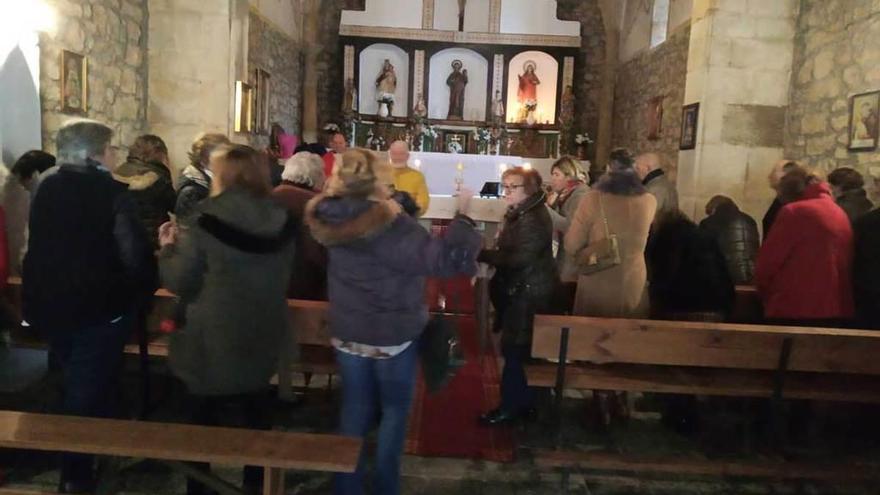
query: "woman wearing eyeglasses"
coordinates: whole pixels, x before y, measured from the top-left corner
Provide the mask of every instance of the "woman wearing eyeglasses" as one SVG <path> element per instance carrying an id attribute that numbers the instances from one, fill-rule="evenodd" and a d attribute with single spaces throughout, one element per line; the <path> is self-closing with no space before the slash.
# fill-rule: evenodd
<path id="1" fill-rule="evenodd" d="M 502 332 L 502 352 L 505 360 L 501 388 L 501 404 L 495 409 L 481 416 L 480 421 L 487 425 L 497 425 L 534 417 L 534 392 L 528 388 L 523 365 L 530 355 L 533 319 L 536 312 L 544 311 L 558 282 L 557 270 L 552 251 L 553 224 L 545 203 L 545 196 L 540 175 L 535 171 L 517 167 L 506 171 L 502 177 L 504 199 L 508 206 L 495 249 L 482 251 L 478 259 L 497 268 L 490 284 L 490 296 L 496 312 L 493 330 Z"/>

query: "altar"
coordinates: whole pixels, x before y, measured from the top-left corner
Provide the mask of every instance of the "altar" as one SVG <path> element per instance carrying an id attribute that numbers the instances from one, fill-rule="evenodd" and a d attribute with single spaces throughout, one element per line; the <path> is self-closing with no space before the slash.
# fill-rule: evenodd
<path id="1" fill-rule="evenodd" d="M 506 203 L 501 198 L 483 198 L 477 197 L 485 182 L 500 182 L 502 173 L 509 168 L 520 166 L 531 168 L 540 173 L 545 183 L 549 180 L 550 169 L 556 159 L 529 159 L 517 156 L 460 154 L 421 152 L 411 152 L 408 164 L 413 168 L 421 171 L 425 177 L 430 195 L 430 206 L 421 219 L 432 220 L 452 219 L 455 215 L 456 195 L 459 186 L 473 191 L 475 196 L 472 201 L 470 215 L 477 222 L 499 223 L 506 209 Z M 380 152 L 381 159 L 388 159 L 386 153 Z"/>

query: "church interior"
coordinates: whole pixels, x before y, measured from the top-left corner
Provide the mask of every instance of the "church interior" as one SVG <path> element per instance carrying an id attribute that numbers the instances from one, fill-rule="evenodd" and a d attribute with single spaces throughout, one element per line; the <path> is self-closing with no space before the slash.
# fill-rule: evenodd
<path id="1" fill-rule="evenodd" d="M 0 245 L 0 332 L 0 495 L 57 493 L 182 494 L 557 494 L 875 494 L 880 470 L 880 364 L 880 218 L 871 211 L 880 198 L 880 2 L 873 0 L 0 0 Z M 174 354 L 209 287 L 185 297 L 166 282 L 165 248 L 189 230 L 213 232 L 203 216 L 186 228 L 179 199 L 187 180 L 216 188 L 224 174 L 198 164 L 205 137 L 220 135 L 229 165 L 233 151 L 262 157 L 279 188 L 299 154 L 322 162 L 325 172 L 308 197 L 323 198 L 352 185 L 347 162 L 360 149 L 370 167 L 390 166 L 402 209 L 446 250 L 465 221 L 481 244 L 470 260 L 474 272 L 440 276 L 426 268 L 398 266 L 421 281 L 424 333 L 453 327 L 438 386 L 429 377 L 426 339 L 361 343 L 394 358 L 412 342 L 421 354 L 396 460 L 386 444 L 384 398 L 379 433 L 345 436 L 346 371 L 354 352 L 338 329 L 347 288 L 365 284 L 365 293 L 344 303 L 374 317 L 369 301 L 384 305 L 403 284 L 355 271 L 406 254 L 394 244 L 383 254 L 352 253 L 321 239 L 320 204 L 311 201 L 290 221 L 321 244 L 325 274 L 323 299 L 283 298 L 288 330 L 261 363 L 271 368 L 267 397 L 231 402 L 245 422 L 226 425 L 228 404 L 206 399 L 213 423 L 187 424 L 193 387 L 176 368 Z M 139 309 L 112 375 L 119 384 L 116 413 L 59 414 L 72 389 L 69 356 L 32 315 L 39 263 L 40 222 L 64 208 L 37 209 L 63 177 L 71 124 L 99 122 L 120 165 L 138 157 L 146 135 L 161 141 L 171 203 L 147 229 L 154 242 L 155 294 Z M 206 246 L 207 281 L 235 271 L 273 249 L 213 256 Z M 724 202 L 744 220 L 694 255 L 684 244 L 712 232 Z M 651 309 L 610 312 L 588 293 L 608 291 L 615 304 L 627 299 L 632 277 L 642 277 L 639 295 Z M 96 456 L 96 475 L 82 486 L 65 482 L 70 454 Z M 53 169 L 38 169 L 39 189 L 18 167 L 32 149 L 51 154 Z M 523 254 L 544 224 L 514 225 L 546 204 L 547 238 L 539 255 Z M 538 304 L 540 257 L 547 251 L 558 287 Z M 723 307 L 673 307 L 672 299 L 707 300 L 729 287 Z M 355 490 L 338 474 L 363 471 L 366 457 L 377 478 Z M 516 373 L 529 400 L 513 412 L 504 409 Z M 635 257 L 640 265 L 619 282 L 600 282 Z M 134 190 L 109 163 L 87 153 L 86 160 Z M 827 200 L 828 217 L 805 209 L 813 191 Z M 240 286 L 266 293 L 270 277 L 241 277 Z M 719 251 L 724 282 L 711 278 L 707 252 Z M 247 428 L 254 408 L 271 417 L 271 428 Z M 116 210 L 117 206 L 98 207 L 82 186 L 82 213 Z M 639 195 L 651 196 L 646 221 L 634 220 Z M 579 271 L 566 280 L 564 255 L 575 256 Z M 616 173 L 638 177 L 630 187 L 610 183 Z M 664 237 L 661 212 L 682 229 Z M 513 328 L 524 327 L 528 337 L 511 344 Z M 828 242 L 827 250 L 799 255 L 806 247 Z M 563 205 L 582 185 L 585 199 Z M 89 287 L 60 277 L 57 287 Z M 238 226 L 268 221 L 265 211 Z M 248 486 L 249 469 L 256 467 L 260 482 Z M 426 239 L 419 263 L 436 249 Z M 384 323 L 408 307 L 383 312 Z M 43 264 L 53 268 L 64 248 Z"/>

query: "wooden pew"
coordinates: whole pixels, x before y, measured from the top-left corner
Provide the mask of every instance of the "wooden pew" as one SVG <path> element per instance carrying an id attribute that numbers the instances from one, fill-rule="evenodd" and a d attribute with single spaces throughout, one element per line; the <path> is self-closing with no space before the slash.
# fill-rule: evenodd
<path id="1" fill-rule="evenodd" d="M 564 389 L 628 391 L 743 397 L 771 398 L 777 408 L 781 399 L 802 399 L 880 404 L 880 332 L 831 328 L 809 328 L 762 325 L 539 315 L 535 317 L 532 347 L 532 358 L 558 360 L 554 363 L 544 362 L 526 365 L 526 373 L 530 386 L 554 388 L 558 415 Z M 568 467 L 584 467 L 596 462 L 593 455 L 539 451 L 535 457 L 539 464 Z M 788 465 L 780 474 L 796 472 L 819 478 L 833 471 L 797 470 Z M 630 470 L 644 470 L 644 462 L 628 463 Z M 757 475 L 766 472 L 766 467 L 742 470 Z M 685 463 L 680 465 L 682 472 L 697 469 Z M 624 461 L 614 459 L 615 465 L 627 465 Z"/>
<path id="2" fill-rule="evenodd" d="M 280 495 L 284 493 L 284 469 L 350 473 L 355 470 L 362 444 L 360 439 L 335 435 L 312 434 L 211 427 L 188 425 L 36 414 L 0 410 L 0 447 L 141 458 L 172 462 L 171 466 L 197 476 L 184 462 L 204 462 L 231 465 L 249 465 L 265 467 L 264 495 Z M 238 494 L 242 492 L 219 479 L 203 473 L 202 481 L 224 494 Z"/>

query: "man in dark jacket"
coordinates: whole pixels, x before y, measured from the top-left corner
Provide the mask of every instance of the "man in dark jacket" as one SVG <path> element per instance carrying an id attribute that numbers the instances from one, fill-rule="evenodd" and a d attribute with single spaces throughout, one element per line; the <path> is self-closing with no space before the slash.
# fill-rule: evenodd
<path id="1" fill-rule="evenodd" d="M 651 311 L 655 318 L 679 320 L 722 320 L 730 313 L 735 297 L 735 289 L 728 273 L 724 257 L 715 239 L 699 229 L 696 224 L 678 210 L 659 219 L 651 236 L 646 251 L 646 260 L 649 268 Z"/>
<path id="2" fill-rule="evenodd" d="M 127 185 L 137 205 L 138 213 L 154 249 L 158 249 L 158 227 L 169 220 L 169 214 L 174 212 L 176 196 L 168 166 L 168 150 L 163 140 L 156 135 L 144 135 L 137 138 L 130 148 L 127 161 L 113 171 L 113 175 L 116 180 Z"/>
<path id="3" fill-rule="evenodd" d="M 830 184 L 835 201 L 846 213 L 850 220 L 853 224 L 862 216 L 873 209 L 873 203 L 868 199 L 862 174 L 853 168 L 845 167 L 834 169 L 828 176 L 828 183 Z"/>
<path id="4" fill-rule="evenodd" d="M 132 317 L 137 308 L 157 287 L 156 263 L 145 232 L 137 217 L 136 206 L 123 185 L 113 179 L 109 171 L 115 164 L 115 151 L 110 145 L 113 132 L 109 127 L 95 121 L 79 120 L 63 126 L 57 133 L 59 171 L 43 180 L 32 204 L 29 228 L 30 234 L 23 270 L 23 304 L 25 320 L 48 335 L 51 350 L 63 372 L 63 414 L 103 417 L 113 415 L 112 398 L 125 343 L 130 333 Z M 94 483 L 91 456 L 65 455 L 62 462 L 60 493 L 90 493 Z"/>
<path id="5" fill-rule="evenodd" d="M 855 243 L 853 268 L 854 288 L 854 298 L 860 327 L 880 330 L 880 208 L 864 215 L 855 222 L 854 229 Z"/>
<path id="6" fill-rule="evenodd" d="M 708 216 L 699 225 L 701 230 L 716 240 L 725 258 L 730 276 L 735 284 L 746 284 L 751 283 L 754 273 L 755 262 L 760 244 L 758 229 L 755 220 L 741 211 L 733 200 L 725 196 L 718 195 L 712 198 L 706 205 L 706 212 Z"/>

